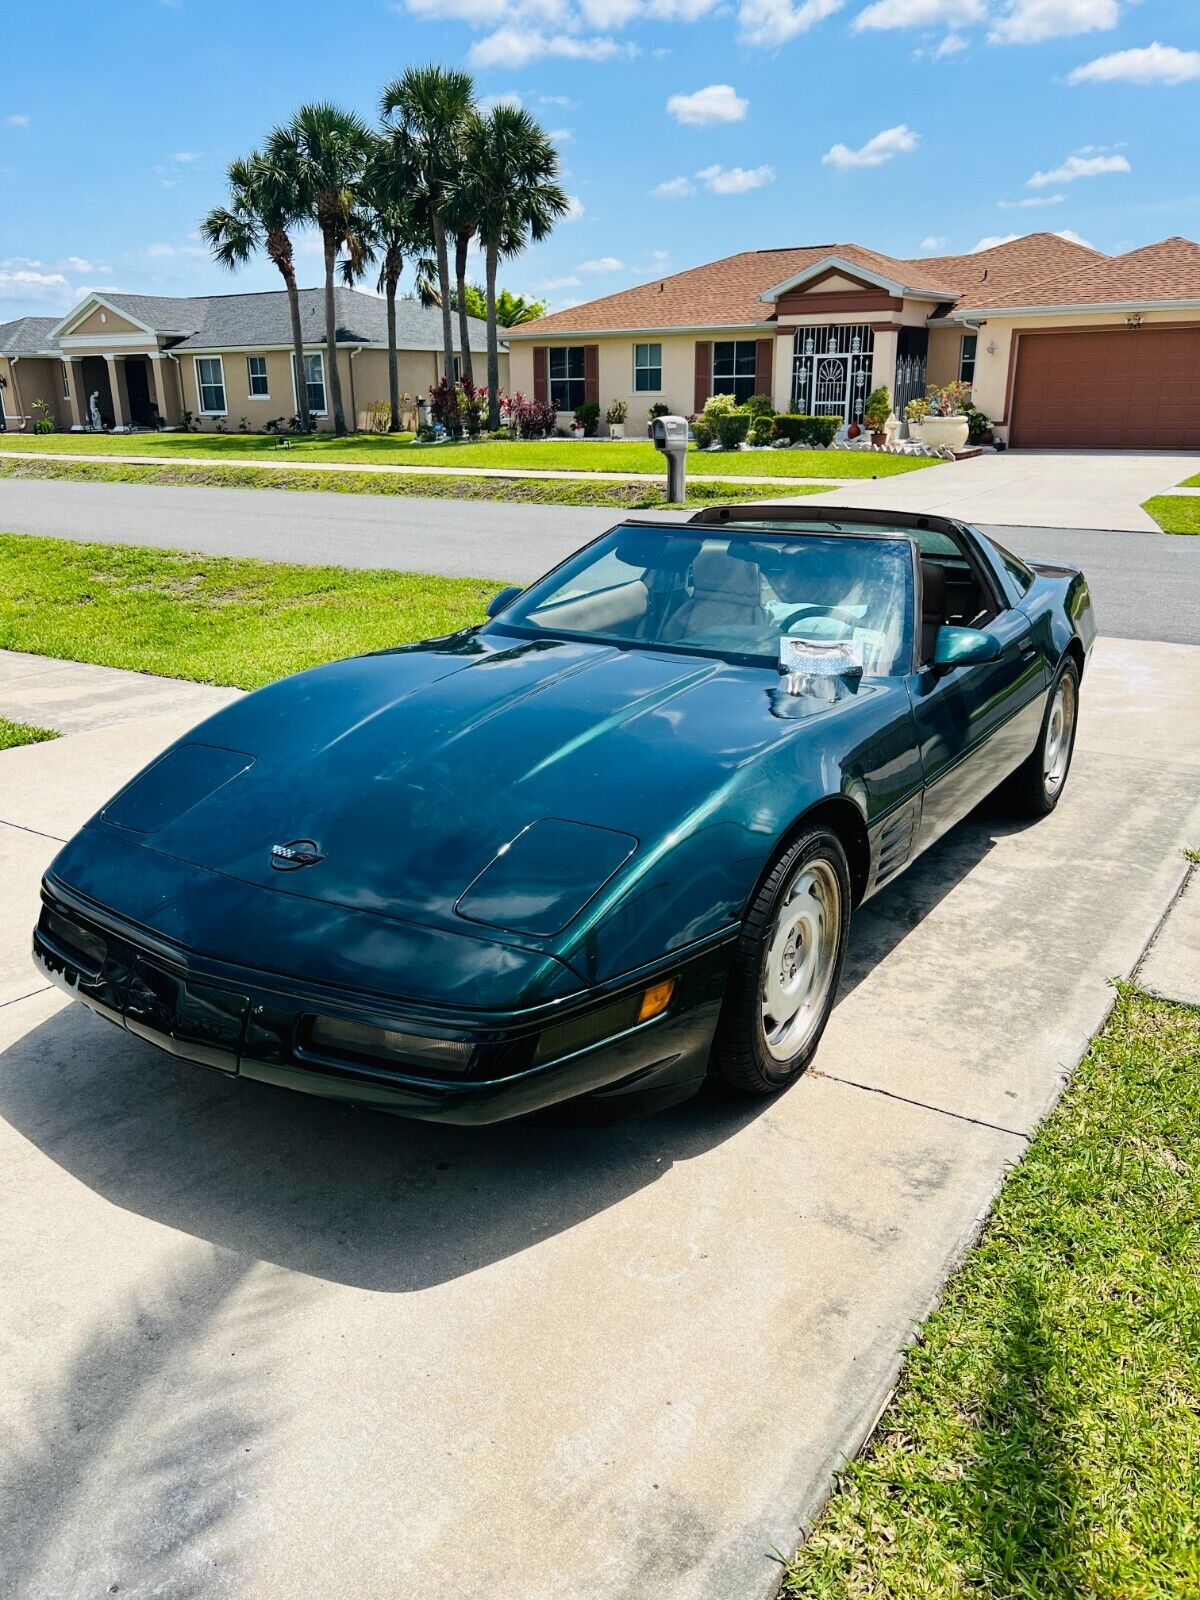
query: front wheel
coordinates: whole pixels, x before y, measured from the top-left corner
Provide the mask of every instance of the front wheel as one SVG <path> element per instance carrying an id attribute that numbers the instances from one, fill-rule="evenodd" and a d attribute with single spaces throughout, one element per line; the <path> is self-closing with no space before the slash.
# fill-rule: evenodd
<path id="1" fill-rule="evenodd" d="M 749 1094 L 772 1094 L 792 1083 L 810 1063 L 832 1010 L 848 939 L 851 894 L 847 858 L 838 837 L 826 829 L 814 826 L 784 849 L 772 864 L 746 916 L 735 950 L 711 1059 L 711 1072 L 728 1086 Z"/>
<path id="2" fill-rule="evenodd" d="M 1055 809 L 1065 786 L 1072 761 L 1078 715 L 1080 676 L 1076 662 L 1069 655 L 1061 663 L 1051 688 L 1037 747 L 1010 779 L 1008 793 L 1014 808 L 1022 815 L 1036 817 L 1046 816 Z"/>

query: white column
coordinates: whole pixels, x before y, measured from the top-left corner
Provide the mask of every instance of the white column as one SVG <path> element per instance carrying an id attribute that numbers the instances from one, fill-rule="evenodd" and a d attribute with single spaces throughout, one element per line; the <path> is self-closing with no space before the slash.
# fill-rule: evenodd
<path id="1" fill-rule="evenodd" d="M 62 359 L 67 378 L 67 395 L 70 411 L 72 429 L 80 429 L 83 425 L 83 402 L 78 387 L 81 380 L 81 370 L 78 357 L 63 356 Z"/>
<path id="2" fill-rule="evenodd" d="M 894 395 L 899 329 L 894 327 L 886 329 L 876 329 L 874 336 L 871 389 L 886 387 L 890 393 Z"/>
<path id="3" fill-rule="evenodd" d="M 791 407 L 795 328 L 789 328 L 776 330 L 773 366 L 772 401 L 776 412 L 787 413 Z"/>
<path id="4" fill-rule="evenodd" d="M 153 388 L 153 400 L 160 419 L 165 425 L 173 420 L 169 414 L 166 395 L 163 371 L 163 356 L 161 352 L 148 352 Z"/>

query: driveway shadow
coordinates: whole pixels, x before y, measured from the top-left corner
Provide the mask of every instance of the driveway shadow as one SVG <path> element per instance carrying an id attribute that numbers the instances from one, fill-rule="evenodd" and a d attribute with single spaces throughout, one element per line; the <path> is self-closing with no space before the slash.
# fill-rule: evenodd
<path id="1" fill-rule="evenodd" d="M 323 1279 L 389 1292 L 408 1292 L 455 1278 L 532 1247 L 609 1207 L 740 1131 L 772 1102 L 707 1092 L 655 1117 L 599 1128 L 571 1129 L 521 1122 L 471 1129 L 410 1122 L 222 1075 L 175 1060 L 74 1004 L 56 1012 L 0 1053 L 0 1114 L 57 1164 L 113 1203 L 216 1245 Z M 1006 824 L 977 813 L 857 915 L 841 996 L 851 993 L 989 851 Z"/>

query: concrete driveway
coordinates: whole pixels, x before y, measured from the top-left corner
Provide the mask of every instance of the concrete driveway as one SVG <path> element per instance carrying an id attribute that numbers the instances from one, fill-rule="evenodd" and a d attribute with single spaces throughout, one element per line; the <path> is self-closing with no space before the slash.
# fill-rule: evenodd
<path id="1" fill-rule="evenodd" d="M 989 813 L 970 820 L 856 918 L 842 995 L 813 1072 L 768 1104 L 706 1097 L 647 1121 L 584 1133 L 521 1125 L 471 1132 L 403 1123 L 208 1074 L 165 1057 L 41 986 L 26 954 L 40 874 L 57 845 L 131 771 L 227 693 L 182 685 L 132 684 L 28 657 L 0 658 L 0 708 L 39 715 L 88 730 L 0 755 L 0 1253 L 4 1452 L 0 1468 L 0 1571 L 19 1600 L 91 1600 L 95 1595 L 470 1600 L 756 1600 L 774 1588 L 773 1546 L 786 1551 L 878 1414 L 911 1337 L 1111 1001 L 1110 978 L 1130 971 L 1184 875 L 1183 846 L 1200 844 L 1200 649 L 1101 640 L 1085 678 L 1080 741 L 1070 788 L 1055 816 L 1030 828 Z"/>
<path id="2" fill-rule="evenodd" d="M 1172 488 L 1200 470 L 1200 454 L 1179 452 L 1046 451 L 1019 450 L 982 455 L 946 470 L 924 471 L 867 483 L 852 483 L 815 498 L 816 503 L 885 507 L 907 511 L 923 511 L 956 517 L 974 524 L 1158 532 L 1157 525 L 1140 507 L 1147 498 Z"/>

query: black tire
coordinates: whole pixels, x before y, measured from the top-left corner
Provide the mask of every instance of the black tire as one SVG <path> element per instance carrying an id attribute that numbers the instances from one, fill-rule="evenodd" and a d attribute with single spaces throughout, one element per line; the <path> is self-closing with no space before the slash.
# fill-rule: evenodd
<path id="1" fill-rule="evenodd" d="M 1056 807 L 1066 786 L 1072 760 L 1078 719 L 1080 676 L 1077 664 L 1070 655 L 1061 662 L 1050 689 L 1037 744 L 1033 752 L 1012 775 L 1004 788 L 1004 798 L 1010 810 L 1019 816 L 1037 818 L 1049 815 Z M 1047 757 L 1056 704 L 1060 691 L 1070 700 L 1070 717 L 1064 761 L 1056 782 L 1048 782 Z"/>
<path id="2" fill-rule="evenodd" d="M 804 831 L 775 857 L 745 917 L 733 956 L 710 1060 L 711 1075 L 733 1090 L 756 1095 L 772 1095 L 795 1081 L 811 1062 L 833 1007 L 846 951 L 850 919 L 851 887 L 846 852 L 835 834 L 817 825 Z M 836 934 L 830 967 L 828 956 L 821 964 L 822 973 L 828 973 L 814 1021 L 797 1050 L 782 1060 L 769 1045 L 763 1014 L 765 967 L 777 921 L 790 891 L 814 863 L 824 864 L 814 869 L 822 880 L 830 873 L 837 886 L 836 929 L 829 929 L 830 943 Z"/>

